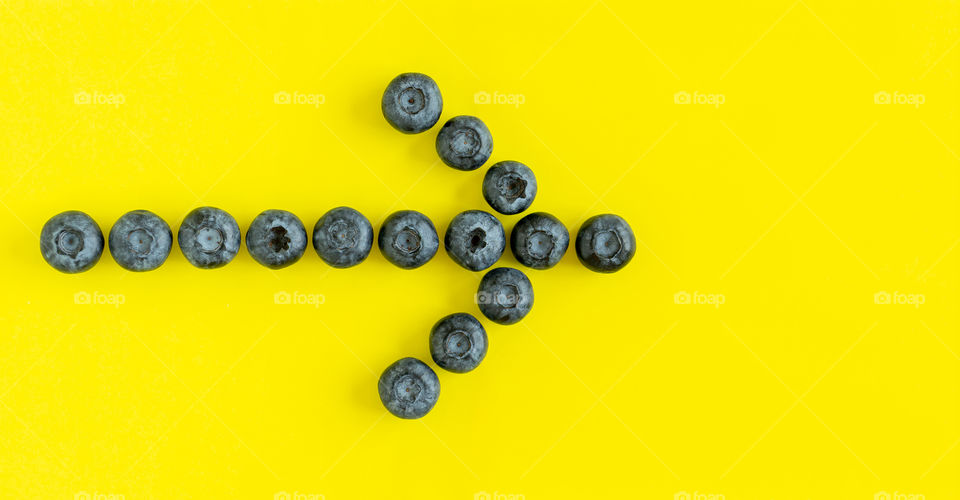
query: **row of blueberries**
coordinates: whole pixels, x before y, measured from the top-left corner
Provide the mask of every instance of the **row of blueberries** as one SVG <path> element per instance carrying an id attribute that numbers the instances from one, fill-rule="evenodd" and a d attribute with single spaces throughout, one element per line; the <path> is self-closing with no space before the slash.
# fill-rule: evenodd
<path id="1" fill-rule="evenodd" d="M 378 392 L 383 405 L 395 416 L 408 419 L 422 418 L 433 408 L 439 398 L 440 384 L 437 374 L 422 360 L 406 356 L 388 366 L 378 381 Z M 438 122 L 442 109 L 442 98 L 435 80 L 421 73 L 403 73 L 392 80 L 383 94 L 381 106 L 384 117 L 395 129 L 408 134 L 425 132 Z M 503 225 L 489 213 L 475 210 L 457 214 L 446 233 L 444 243 L 450 256 L 463 267 L 477 271 L 493 266 L 505 249 Z M 444 317 L 432 327 L 429 338 L 430 355 L 439 367 L 455 373 L 463 373 L 475 369 L 487 354 L 488 339 L 484 328 L 474 316 L 461 312 Z M 636 241 L 630 226 L 619 216 L 608 214 L 590 218 L 579 229 L 575 245 L 579 260 L 591 270 L 608 273 L 617 271 L 627 264 L 635 253 Z M 547 213 L 538 212 L 524 216 L 515 226 L 509 239 L 512 252 L 521 264 L 536 269 L 546 269 L 556 265 L 569 247 L 569 232 L 557 218 Z M 527 276 L 517 269 L 498 268 L 490 271 L 482 278 L 476 298 L 481 313 L 496 324 L 514 324 L 527 315 L 533 305 L 533 288 Z M 441 127 L 436 139 L 436 150 L 443 162 L 454 169 L 470 171 L 480 168 L 490 158 L 493 142 L 489 129 L 478 117 L 454 116 Z M 530 206 L 537 191 L 537 183 L 531 169 L 521 163 L 512 161 L 495 163 L 484 177 L 482 191 L 487 202 L 498 212 L 509 215 L 523 212 Z M 381 229 L 379 244 L 387 257 L 412 245 L 396 240 L 384 251 L 384 233 Z M 402 237 L 421 245 L 421 239 L 413 234 L 421 227 L 411 224 L 414 231 Z"/>
<path id="2" fill-rule="evenodd" d="M 41 255 L 51 266 L 65 273 L 78 273 L 90 269 L 99 261 L 105 243 L 99 225 L 88 215 L 79 211 L 67 211 L 52 217 L 43 227 L 40 238 Z M 169 225 L 153 212 L 136 209 L 121 216 L 111 228 L 108 239 L 110 253 L 120 266 L 131 271 L 150 271 L 163 264 L 171 251 L 173 237 Z M 241 246 L 241 232 L 236 220 L 228 213 L 215 207 L 200 207 L 190 212 L 179 227 L 177 238 L 182 253 L 190 263 L 199 268 L 208 269 L 224 266 L 236 256 Z M 506 239 L 502 223 L 487 211 L 469 210 L 454 216 L 444 236 L 444 247 L 453 260 L 468 270 L 481 271 L 493 266 L 505 251 Z M 373 228 L 365 216 L 350 207 L 337 207 L 324 214 L 313 228 L 312 243 L 319 256 L 332 267 L 348 268 L 365 260 L 373 245 Z M 255 218 L 246 232 L 246 248 L 257 262 L 274 270 L 288 266 L 301 259 L 309 242 L 304 225 L 296 215 L 282 210 L 266 210 Z M 393 213 L 382 224 L 377 238 L 379 249 L 387 260 L 403 269 L 415 269 L 432 259 L 439 247 L 439 238 L 432 221 L 420 212 L 406 210 Z M 635 254 L 636 242 L 630 226 L 619 216 L 607 214 L 592 217 L 581 226 L 575 244 L 578 257 L 587 268 L 600 272 L 614 272 L 626 265 Z M 557 264 L 568 249 L 570 239 L 566 227 L 555 217 L 541 211 L 524 216 L 514 227 L 510 239 L 511 250 L 520 263 L 533 269 L 548 269 Z"/>

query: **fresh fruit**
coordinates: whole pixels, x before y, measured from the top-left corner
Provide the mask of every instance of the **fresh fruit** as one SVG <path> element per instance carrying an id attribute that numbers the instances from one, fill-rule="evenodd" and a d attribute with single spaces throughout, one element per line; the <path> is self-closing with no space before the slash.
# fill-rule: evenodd
<path id="1" fill-rule="evenodd" d="M 449 225 L 445 234 L 444 245 L 447 252 L 453 260 L 466 269 L 473 271 L 480 271 L 486 269 L 495 264 L 504 252 L 506 242 L 505 233 L 501 223 L 497 218 L 486 212 L 478 210 L 469 210 L 456 215 Z"/>
<path id="2" fill-rule="evenodd" d="M 40 247 L 43 258 L 54 268 L 65 273 L 78 273 L 86 271 L 93 267 L 99 260 L 104 247 L 104 237 L 97 223 L 88 215 L 79 211 L 66 211 L 52 217 L 43 226 L 40 236 Z"/>
<path id="3" fill-rule="evenodd" d="M 241 243 L 241 231 L 236 221 L 229 213 L 214 207 L 201 207 L 193 210 L 184 219 L 178 231 L 178 243 L 185 258 L 194 266 L 204 269 L 211 269 L 221 267 L 230 262 L 238 253 Z"/>
<path id="4" fill-rule="evenodd" d="M 570 240 L 568 231 L 565 227 L 556 217 L 544 212 L 536 212 L 523 217 L 513 228 L 510 241 L 512 253 L 522 265 L 536 269 L 548 269 L 556 265 L 561 259 L 567 250 Z"/>
<path id="5" fill-rule="evenodd" d="M 253 220 L 246 234 L 246 245 L 249 252 L 256 261 L 265 266 L 274 269 L 284 268 L 298 261 L 305 251 L 308 240 L 307 234 L 303 224 L 297 216 L 287 211 L 274 209 L 263 211 Z"/>
<path id="6" fill-rule="evenodd" d="M 409 134 L 419 133 L 428 130 L 438 121 L 442 110 L 442 99 L 440 91 L 435 81 L 427 75 L 419 73 L 403 73 L 393 79 L 384 92 L 381 104 L 382 113 L 390 125 L 401 132 Z"/>
<path id="7" fill-rule="evenodd" d="M 516 269 L 510 268 L 496 268 L 486 273 L 481 280 L 476 297 L 478 305 L 482 313 L 489 319 L 497 323 L 507 325 L 516 323 L 525 317 L 531 310 L 534 300 L 533 289 L 531 283 L 524 273 Z"/>
<path id="8" fill-rule="evenodd" d="M 454 313 L 443 318 L 435 324 L 430 333 L 429 343 L 431 355 L 435 363 L 442 368 L 455 373 L 466 373 L 476 368 L 484 358 L 487 352 L 488 340 L 486 333 L 480 322 L 470 314 L 464 313 Z"/>
<path id="9" fill-rule="evenodd" d="M 537 193 L 537 182 L 533 171 L 524 164 L 514 161 L 502 161 L 493 165 L 485 174 L 482 185 L 483 196 L 493 209 L 505 215 L 511 215 L 520 213 L 527 209 L 532 204 Z"/>
<path id="10" fill-rule="evenodd" d="M 610 273 L 618 271 L 628 264 L 635 254 L 636 250 L 636 239 L 630 226 L 623 218 L 612 214 L 604 214 L 592 217 L 583 223 L 578 232 L 575 244 L 578 257 L 585 267 L 591 270 L 602 273 Z"/>
<path id="11" fill-rule="evenodd" d="M 489 130 L 481 120 L 472 116 L 461 115 L 451 118 L 443 125 L 436 139 L 436 150 L 443 162 L 449 166 L 458 170 L 471 171 L 480 167 L 488 160 L 492 152 L 493 140 Z"/>
<path id="12" fill-rule="evenodd" d="M 433 408 L 439 398 L 440 384 L 437 375 L 430 367 L 418 359 L 408 357 L 399 360 L 387 367 L 380 377 L 378 383 L 378 390 L 381 401 L 388 411 L 398 417 L 406 419 L 414 419 L 423 417 Z"/>
<path id="13" fill-rule="evenodd" d="M 373 230 L 371 224 L 360 212 L 348 207 L 339 207 L 330 210 L 317 221 L 313 231 L 313 245 L 317 253 L 328 265 L 338 268 L 346 268 L 359 264 L 367 258 L 372 247 L 373 239 Z"/>
<path id="14" fill-rule="evenodd" d="M 162 265 L 170 253 L 173 237 L 170 228 L 166 222 L 155 214 L 146 210 L 134 210 L 123 215 L 115 222 L 109 233 L 108 242 L 111 255 L 120 266 L 128 270 L 138 272 L 153 270 Z"/>
<path id="15" fill-rule="evenodd" d="M 439 247 L 439 239 L 433 223 L 424 214 L 411 210 L 396 211 L 387 218 L 380 227 L 378 238 L 378 245 L 381 252 L 387 260 L 399 267 L 406 269 L 413 269 L 421 266 L 430 260 L 436 253 Z"/>

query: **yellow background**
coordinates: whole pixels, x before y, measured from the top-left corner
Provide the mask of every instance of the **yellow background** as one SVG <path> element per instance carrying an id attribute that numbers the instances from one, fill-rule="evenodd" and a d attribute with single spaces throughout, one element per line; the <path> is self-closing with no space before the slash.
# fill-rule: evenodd
<path id="1" fill-rule="evenodd" d="M 414 0 L 375 2 L 71 2 L 0 0 L 0 255 L 4 281 L 0 319 L 0 498 L 362 498 L 527 499 L 624 497 L 697 500 L 753 498 L 935 499 L 960 497 L 960 438 L 958 246 L 960 9 L 955 1 L 865 3 L 817 0 L 752 2 L 437 2 Z M 357 269 L 330 270 L 311 249 L 297 265 L 274 272 L 256 264 L 245 250 L 227 267 L 212 272 L 191 268 L 176 247 L 164 267 L 146 274 L 125 273 L 106 252 L 98 266 L 83 275 L 61 275 L 43 263 L 36 238 L 46 218 L 69 208 L 89 212 L 105 232 L 128 209 L 152 209 L 176 228 L 188 210 L 207 203 L 230 211 L 244 229 L 263 208 L 293 210 L 310 228 L 328 208 L 349 204 L 378 224 L 391 211 L 406 207 L 426 212 L 441 232 L 461 209 L 488 209 L 480 194 L 482 170 L 460 173 L 437 162 L 434 130 L 411 137 L 392 131 L 379 112 L 380 95 L 390 78 L 403 71 L 423 71 L 437 79 L 445 102 L 443 117 L 473 113 L 487 122 L 496 140 L 492 160 L 519 159 L 535 169 L 541 189 L 532 209 L 554 213 L 574 232 L 588 215 L 612 211 L 628 219 L 641 242 L 634 262 L 618 275 L 599 275 L 582 268 L 571 250 L 552 271 L 528 271 L 537 293 L 534 311 L 518 326 L 498 326 L 484 320 L 492 343 L 486 361 L 470 375 L 442 373 L 439 405 L 422 421 L 402 421 L 385 414 L 374 389 L 380 370 L 402 355 L 428 359 L 427 331 L 439 317 L 460 310 L 479 315 L 471 297 L 481 275 L 458 268 L 443 252 L 421 269 L 406 272 L 388 264 L 377 251 Z M 320 306 L 275 304 L 275 292 L 324 298 Z M 323 104 L 276 104 L 277 92 L 314 97 Z M 77 304 L 77 292 L 121 304 Z M 501 217 L 508 230 L 519 217 Z"/>

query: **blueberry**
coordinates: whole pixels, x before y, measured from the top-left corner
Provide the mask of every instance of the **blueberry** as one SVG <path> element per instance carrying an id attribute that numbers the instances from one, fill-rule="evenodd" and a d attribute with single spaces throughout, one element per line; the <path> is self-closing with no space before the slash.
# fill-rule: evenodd
<path id="1" fill-rule="evenodd" d="M 447 252 L 453 260 L 466 269 L 473 271 L 480 271 L 488 268 L 496 263 L 504 252 L 506 239 L 503 227 L 499 220 L 489 213 L 478 210 L 469 210 L 456 215 L 449 225 L 445 234 L 444 245 Z"/>
<path id="2" fill-rule="evenodd" d="M 421 266 L 430 260 L 436 253 L 439 247 L 439 239 L 433 223 L 423 214 L 415 211 L 404 210 L 392 213 L 381 225 L 378 236 L 378 245 L 381 252 L 387 260 L 399 267 L 406 269 L 413 269 Z"/>
<path id="3" fill-rule="evenodd" d="M 252 222 L 246 233 L 246 245 L 249 252 L 256 261 L 265 266 L 274 269 L 284 268 L 297 262 L 303 256 L 308 241 L 307 234 L 304 226 L 297 216 L 287 211 L 281 210 L 266 210 L 259 214 Z"/>
<path id="4" fill-rule="evenodd" d="M 328 265 L 338 268 L 346 268 L 359 264 L 368 257 L 373 241 L 373 230 L 371 224 L 360 212 L 348 207 L 338 207 L 329 211 L 320 218 L 313 229 L 313 245 L 317 253 Z"/>
<path id="5" fill-rule="evenodd" d="M 458 170 L 471 171 L 480 167 L 488 160 L 492 152 L 493 142 L 491 134 L 485 124 L 479 118 L 464 115 L 451 118 L 443 125 L 436 139 L 436 149 L 441 159 L 449 166 Z"/>
<path id="6" fill-rule="evenodd" d="M 636 242 L 634 234 L 628 223 L 621 217 L 612 214 L 596 215 L 584 222 L 579 230 L 575 244 L 578 257 L 585 267 L 596 272 L 607 273 L 616 272 L 628 264 L 635 254 L 636 250 Z"/>
<path id="7" fill-rule="evenodd" d="M 513 254 L 521 264 L 534 269 L 548 269 L 556 265 L 567 251 L 570 239 L 567 229 L 556 217 L 544 212 L 536 212 L 523 217 L 514 227 L 511 233 L 510 243 Z"/>
<path id="8" fill-rule="evenodd" d="M 482 188 L 483 196 L 493 209 L 505 215 L 511 215 L 520 213 L 527 209 L 532 204 L 537 193 L 537 182 L 532 170 L 524 164 L 514 161 L 502 161 L 493 165 L 487 172 L 483 180 Z"/>
<path id="9" fill-rule="evenodd" d="M 391 126 L 401 132 L 409 134 L 418 133 L 428 130 L 438 121 L 442 110 L 442 99 L 439 88 L 434 80 L 428 76 L 420 73 L 403 73 L 393 79 L 384 92 L 381 104 L 382 113 Z"/>
<path id="10" fill-rule="evenodd" d="M 139 272 L 154 270 L 164 263 L 171 250 L 173 238 L 170 228 L 166 222 L 154 213 L 144 210 L 134 210 L 123 215 L 114 224 L 110 231 L 108 238 L 109 248 L 112 256 L 119 265 L 127 270 Z"/>
<path id="11" fill-rule="evenodd" d="M 438 366 L 449 371 L 457 373 L 466 373 L 476 368 L 484 358 L 487 352 L 488 340 L 486 333 L 480 322 L 470 314 L 464 313 L 456 313 L 445 317 L 435 324 L 431 331 L 429 341 L 431 356 Z"/>
<path id="12" fill-rule="evenodd" d="M 221 267 L 230 262 L 238 253 L 241 243 L 241 231 L 236 221 L 229 213 L 214 207 L 201 207 L 193 210 L 184 219 L 178 231 L 178 243 L 185 258 L 194 266 L 204 269 L 211 269 Z"/>
<path id="13" fill-rule="evenodd" d="M 414 419 L 423 417 L 433 408 L 439 398 L 440 384 L 437 375 L 430 367 L 418 359 L 408 357 L 399 360 L 390 365 L 381 375 L 378 382 L 378 390 L 381 401 L 388 411 L 398 417 L 406 419 Z"/>
<path id="14" fill-rule="evenodd" d="M 508 325 L 518 322 L 530 312 L 534 301 L 533 289 L 531 283 L 524 273 L 516 269 L 510 268 L 496 268 L 485 274 L 480 283 L 476 299 L 481 312 L 490 320 L 500 324 Z"/>
<path id="15" fill-rule="evenodd" d="M 66 273 L 79 273 L 89 270 L 98 262 L 104 248 L 104 237 L 97 223 L 88 215 L 79 211 L 66 211 L 54 216 L 45 223 L 42 229 L 40 237 L 40 245 L 41 253 L 46 262 L 59 271 Z"/>

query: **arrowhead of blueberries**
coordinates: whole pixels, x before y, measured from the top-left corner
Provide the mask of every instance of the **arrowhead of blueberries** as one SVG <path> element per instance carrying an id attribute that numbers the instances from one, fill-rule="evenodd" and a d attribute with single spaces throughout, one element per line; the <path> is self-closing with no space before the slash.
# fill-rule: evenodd
<path id="1" fill-rule="evenodd" d="M 496 263 L 504 252 L 505 246 L 505 233 L 499 220 L 489 213 L 478 210 L 470 210 L 461 213 L 454 217 L 447 229 L 444 240 L 445 249 L 452 259 L 461 266 L 472 271 L 480 271 L 488 268 Z"/>
<path id="2" fill-rule="evenodd" d="M 388 411 L 398 417 L 406 419 L 416 419 L 425 416 L 435 405 L 439 397 L 440 385 L 437 375 L 431 368 L 418 359 L 408 357 L 399 360 L 387 367 L 380 377 L 378 383 L 378 390 L 381 401 Z"/>
<path id="3" fill-rule="evenodd" d="M 532 284 L 523 272 L 512 268 L 496 268 L 486 273 L 481 280 L 476 297 L 479 308 L 488 319 L 499 324 L 508 325 L 516 323 L 523 319 L 531 310 L 534 300 Z"/>
<path id="4" fill-rule="evenodd" d="M 456 313 L 447 316 L 438 321 L 431 330 L 429 341 L 431 356 L 435 363 L 442 368 L 455 373 L 466 373 L 476 368 L 484 358 L 487 352 L 488 340 L 486 333 L 480 322 L 470 314 L 464 313 Z"/>
<path id="5" fill-rule="evenodd" d="M 569 245 L 569 234 L 566 228 L 556 217 L 544 212 L 536 212 L 523 217 L 514 227 L 511 233 L 511 248 L 514 255 L 521 264 L 539 270 L 548 269 L 556 265 L 566 252 Z"/>
<path id="6" fill-rule="evenodd" d="M 492 208 L 502 214 L 511 215 L 523 212 L 532 204 L 537 193 L 537 182 L 533 171 L 524 164 L 514 161 L 502 161 L 495 164 L 487 170 L 482 183 L 482 192 L 485 199 Z"/>
<path id="7" fill-rule="evenodd" d="M 388 123 L 398 131 L 408 134 L 420 133 L 429 129 L 438 121 L 442 110 L 442 99 L 439 88 L 434 80 L 425 74 L 417 73 L 403 73 L 393 79 L 384 92 L 381 103 L 381 110 Z"/>
<path id="8" fill-rule="evenodd" d="M 489 158 L 492 152 L 493 140 L 489 130 L 481 120 L 475 117 L 463 115 L 451 118 L 442 127 L 436 139 L 436 151 L 444 163 L 451 167 L 459 170 L 470 171 L 480 168 Z"/>
<path id="9" fill-rule="evenodd" d="M 625 267 L 635 255 L 636 249 L 636 239 L 630 226 L 623 218 L 612 214 L 605 214 L 592 217 L 583 223 L 578 232 L 575 245 L 578 257 L 582 264 L 589 269 L 601 273 L 613 273 Z"/>

